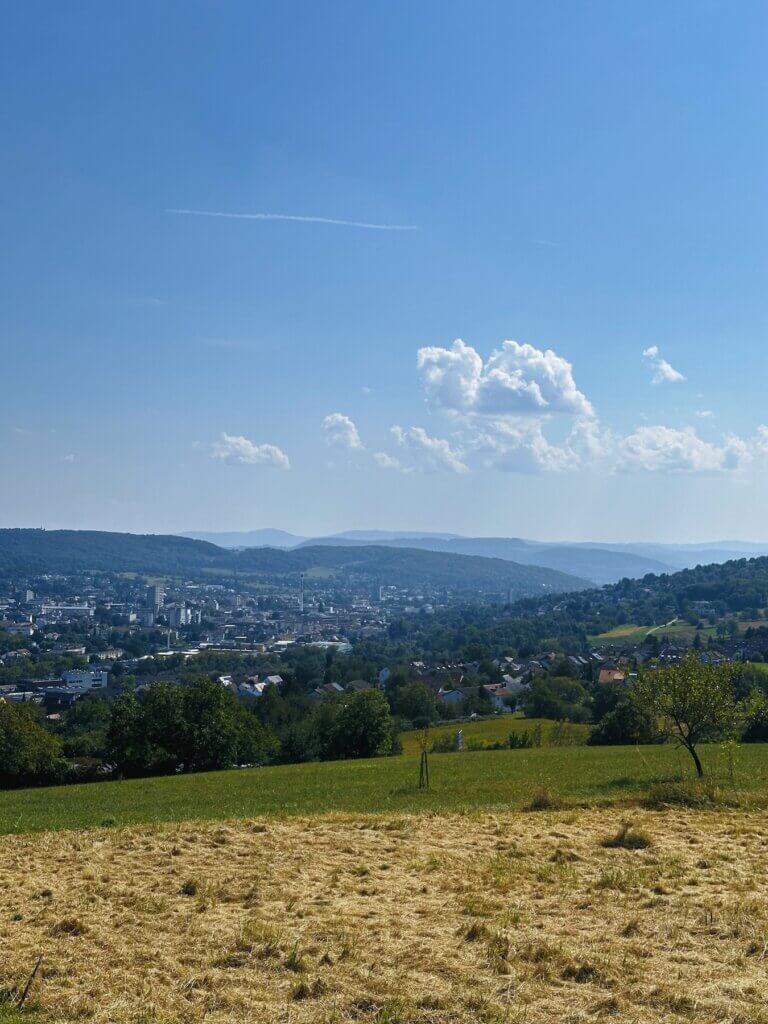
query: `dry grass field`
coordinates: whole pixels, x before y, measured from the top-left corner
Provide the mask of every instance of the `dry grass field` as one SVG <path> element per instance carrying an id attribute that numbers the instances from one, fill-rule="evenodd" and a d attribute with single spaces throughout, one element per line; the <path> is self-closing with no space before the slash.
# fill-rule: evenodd
<path id="1" fill-rule="evenodd" d="M 768 813 L 738 811 L 634 810 L 630 832 L 622 836 L 627 811 L 603 809 L 554 812 L 376 817 L 339 817 L 152 826 L 7 836 L 0 861 L 0 990 L 20 985 L 40 952 L 46 957 L 33 996 L 45 1021 L 92 1021 L 102 1024 L 373 1022 L 377 1024 L 459 1024 L 472 1022 L 685 1021 L 757 1024 L 768 1020 Z"/>

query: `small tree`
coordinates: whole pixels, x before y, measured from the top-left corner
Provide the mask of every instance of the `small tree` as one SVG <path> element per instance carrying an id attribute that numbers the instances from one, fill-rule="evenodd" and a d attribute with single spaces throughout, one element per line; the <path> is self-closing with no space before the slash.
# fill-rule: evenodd
<path id="1" fill-rule="evenodd" d="M 667 730 L 691 754 L 699 779 L 704 773 L 696 746 L 706 740 L 719 738 L 733 732 L 738 720 L 738 707 L 734 691 L 734 668 L 731 664 L 703 665 L 692 652 L 679 662 L 653 671 L 641 671 L 633 693 L 641 711 L 663 720 Z"/>
<path id="2" fill-rule="evenodd" d="M 392 743 L 392 721 L 389 705 L 384 695 L 379 690 L 362 690 L 345 699 L 337 723 L 337 744 L 340 756 L 344 758 L 362 758 L 379 756 L 388 753 Z"/>

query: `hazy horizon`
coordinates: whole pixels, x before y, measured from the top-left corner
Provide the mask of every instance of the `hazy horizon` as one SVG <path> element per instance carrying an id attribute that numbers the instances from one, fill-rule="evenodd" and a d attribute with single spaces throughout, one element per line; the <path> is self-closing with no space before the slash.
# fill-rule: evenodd
<path id="1" fill-rule="evenodd" d="M 323 539 L 351 534 L 374 533 L 419 537 L 450 536 L 459 539 L 506 539 L 547 544 L 634 545 L 704 547 L 726 547 L 731 544 L 757 548 L 768 545 L 768 541 L 754 538 L 706 536 L 690 539 L 671 539 L 663 540 L 656 537 L 610 537 L 606 536 L 584 537 L 565 535 L 557 537 L 548 537 L 515 533 L 472 533 L 455 530 L 439 530 L 426 527 L 422 529 L 405 527 L 396 529 L 385 526 L 374 527 L 356 526 L 330 530 L 326 532 L 316 531 L 292 530 L 282 526 L 267 526 L 238 528 L 186 529 L 139 529 L 127 530 L 111 529 L 94 525 L 88 526 L 25 524 L 5 524 L 0 529 L 21 529 L 70 530 L 192 537 L 196 535 L 227 536 L 255 534 L 267 532 L 283 533 L 302 540 Z"/>

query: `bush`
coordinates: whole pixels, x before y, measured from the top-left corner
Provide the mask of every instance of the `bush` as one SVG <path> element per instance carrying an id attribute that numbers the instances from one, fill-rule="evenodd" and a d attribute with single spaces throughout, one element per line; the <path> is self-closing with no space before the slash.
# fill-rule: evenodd
<path id="1" fill-rule="evenodd" d="M 534 747 L 534 737 L 531 731 L 519 731 L 510 733 L 507 744 L 510 749 L 529 749 Z"/>
<path id="2" fill-rule="evenodd" d="M 698 782 L 665 782 L 652 784 L 642 804 L 649 809 L 660 810 L 670 807 L 704 808 L 716 806 L 723 801 L 716 787 Z"/>
<path id="3" fill-rule="evenodd" d="M 649 834 L 645 831 L 633 828 L 630 822 L 625 822 L 621 826 L 616 834 L 606 838 L 601 842 L 601 846 L 605 848 L 617 848 L 633 850 L 646 849 L 652 845 L 652 840 Z"/>
<path id="4" fill-rule="evenodd" d="M 545 786 L 540 786 L 534 793 L 529 803 L 525 808 L 525 810 L 536 812 L 540 811 L 557 810 L 562 808 L 562 801 L 557 797 Z"/>
<path id="5" fill-rule="evenodd" d="M 527 717 L 584 722 L 591 720 L 591 699 L 585 687 L 577 680 L 565 677 L 538 676 L 533 681 L 525 700 L 524 710 Z"/>
<path id="6" fill-rule="evenodd" d="M 652 744 L 664 742 L 665 737 L 656 727 L 654 717 L 646 711 L 642 709 L 630 698 L 624 698 L 617 703 L 613 710 L 606 713 L 602 719 L 593 729 L 588 740 L 589 745 L 603 745 Z"/>

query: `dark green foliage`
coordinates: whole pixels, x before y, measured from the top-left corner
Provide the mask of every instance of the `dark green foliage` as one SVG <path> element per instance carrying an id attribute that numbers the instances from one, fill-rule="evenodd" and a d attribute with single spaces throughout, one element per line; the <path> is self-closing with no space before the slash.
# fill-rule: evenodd
<path id="1" fill-rule="evenodd" d="M 525 713 L 528 718 L 547 718 L 557 720 L 566 720 L 574 722 L 585 722 L 591 720 L 591 699 L 585 687 L 577 680 L 569 677 L 543 676 L 535 677 L 525 701 Z"/>
<path id="2" fill-rule="evenodd" d="M 376 690 L 365 690 L 334 701 L 326 701 L 318 716 L 320 749 L 325 756 L 335 759 L 372 757 L 388 753 L 391 748 L 393 726 L 388 702 L 382 693 Z"/>
<path id="3" fill-rule="evenodd" d="M 393 714 L 410 722 L 420 724 L 424 721 L 434 721 L 438 715 L 437 699 L 432 691 L 422 683 L 413 682 L 394 688 L 388 686 L 388 696 Z"/>
<path id="4" fill-rule="evenodd" d="M 54 781 L 60 772 L 62 765 L 60 758 L 61 749 L 59 741 L 41 726 L 37 720 L 36 710 L 26 705 L 13 705 L 0 701 L 0 786 L 28 785 Z"/>
<path id="5" fill-rule="evenodd" d="M 654 716 L 627 695 L 617 702 L 614 709 L 606 713 L 591 732 L 588 743 L 594 745 L 650 744 L 664 742 L 664 734 L 657 728 Z"/>
<path id="6" fill-rule="evenodd" d="M 123 775 L 162 774 L 182 767 L 186 771 L 201 771 L 225 768 L 238 764 L 266 764 L 276 758 L 278 745 L 274 736 L 251 711 L 239 704 L 226 688 L 201 676 L 183 688 L 160 683 L 153 685 L 141 700 L 132 694 L 123 694 L 115 701 L 108 736 L 109 755 Z"/>
<path id="7" fill-rule="evenodd" d="M 96 695 L 87 694 L 78 700 L 64 714 L 55 731 L 61 740 L 64 754 L 71 758 L 102 758 L 106 755 L 107 732 L 111 719 L 110 707 L 104 699 Z"/>
<path id="8" fill-rule="evenodd" d="M 744 728 L 741 738 L 743 742 L 754 743 L 761 743 L 768 742 L 768 698 L 762 693 L 755 691 L 746 703 Z"/>

